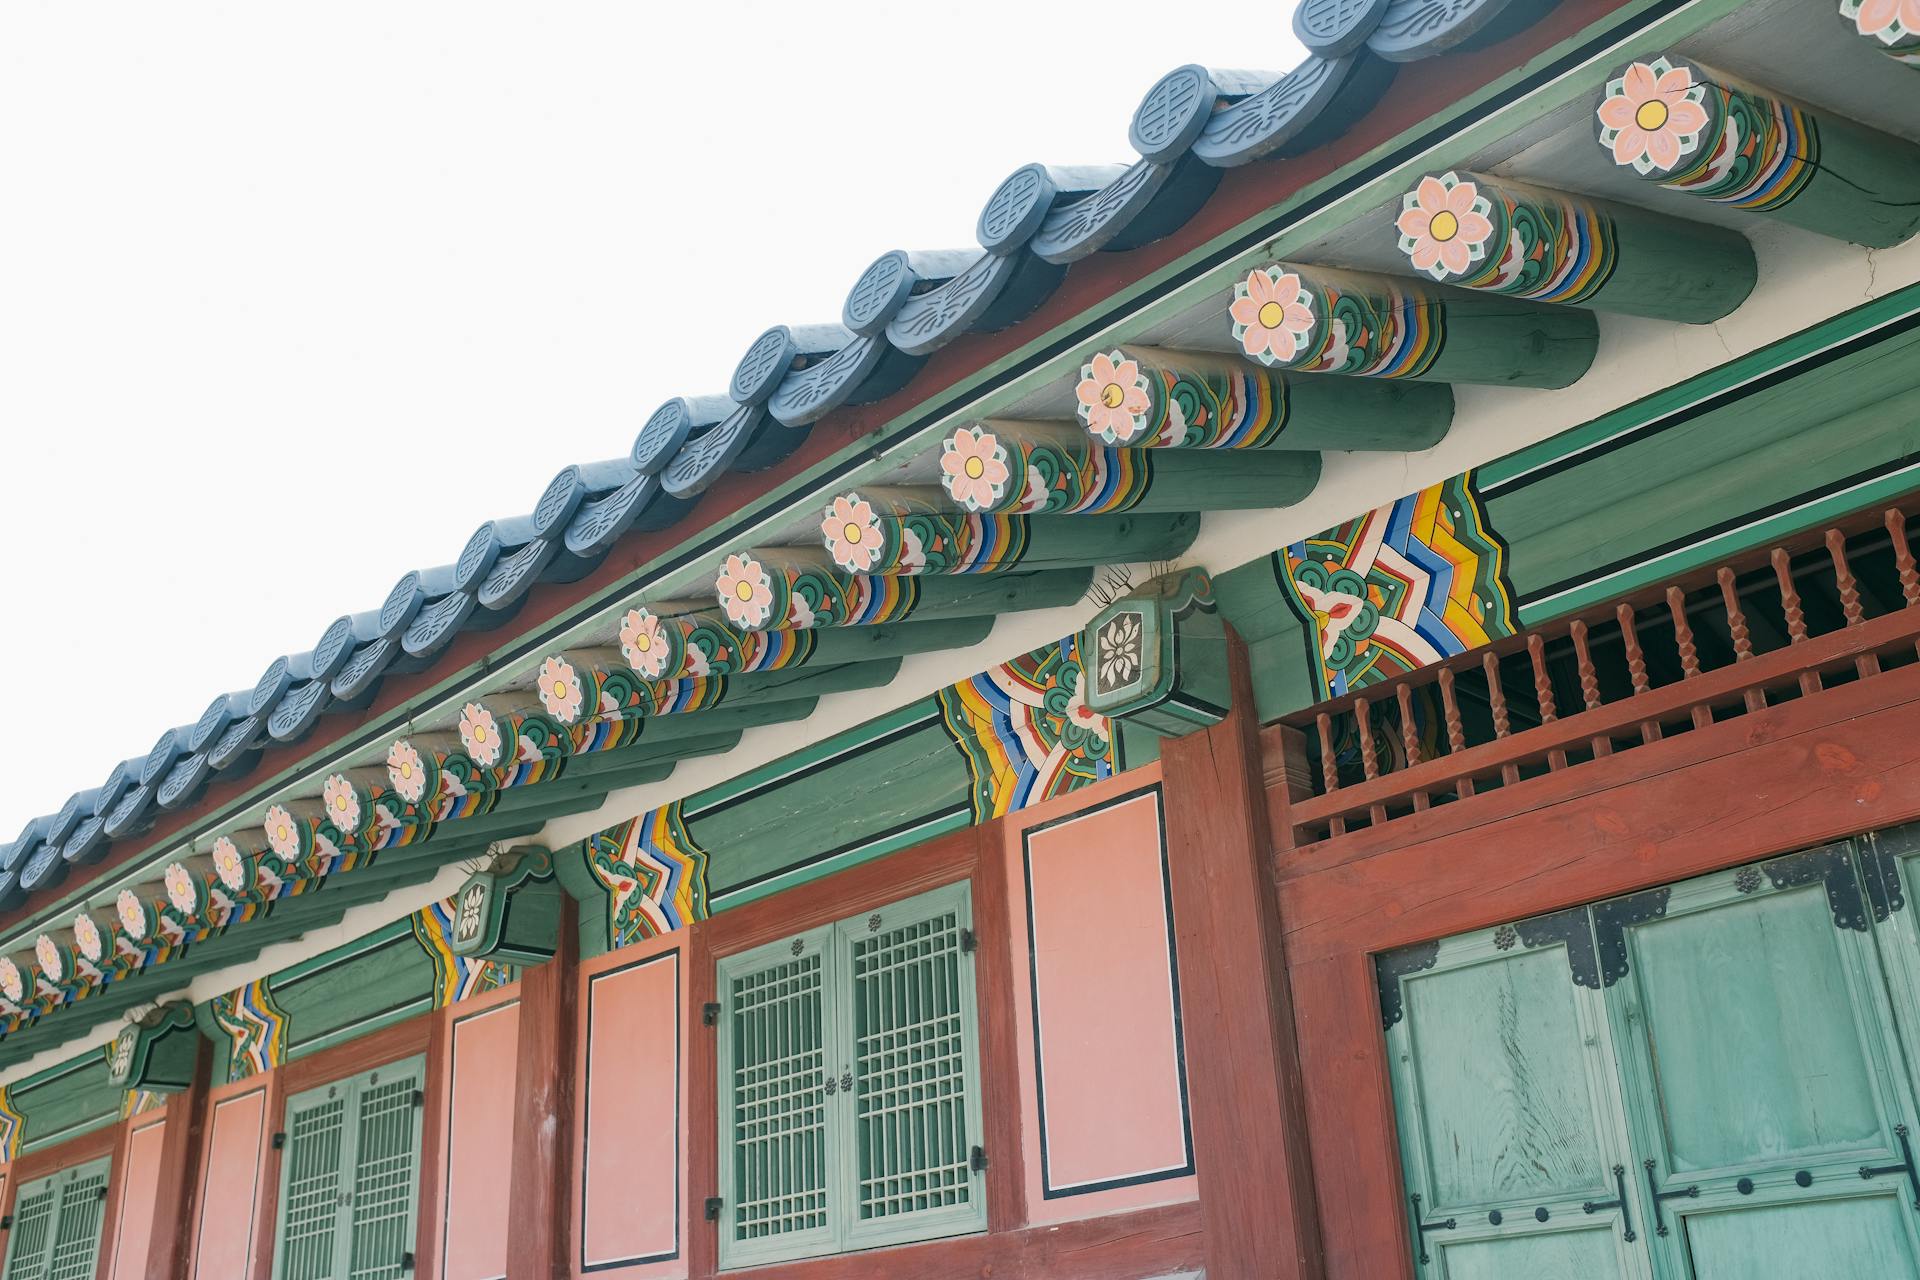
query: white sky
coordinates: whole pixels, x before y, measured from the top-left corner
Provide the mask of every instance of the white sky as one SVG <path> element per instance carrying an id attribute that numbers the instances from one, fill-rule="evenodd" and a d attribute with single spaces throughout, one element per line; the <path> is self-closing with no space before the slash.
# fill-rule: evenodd
<path id="1" fill-rule="evenodd" d="M 1157 77 L 1181 62 L 1286 69 L 1300 60 L 1285 3 L 898 3 L 124 3 L 10 0 L 0 12 L 0 653 L 11 731 L 0 735 L 0 843 L 227 690 L 249 687 L 276 654 L 307 649 L 336 615 L 376 607 L 401 572 L 449 561 L 482 519 L 525 512 L 564 464 L 624 455 L 645 416 L 668 395 L 723 392 L 734 361 L 768 324 L 834 320 L 859 269 L 885 249 L 967 246 L 982 201 L 1020 163 L 1126 162 L 1130 112 Z"/>

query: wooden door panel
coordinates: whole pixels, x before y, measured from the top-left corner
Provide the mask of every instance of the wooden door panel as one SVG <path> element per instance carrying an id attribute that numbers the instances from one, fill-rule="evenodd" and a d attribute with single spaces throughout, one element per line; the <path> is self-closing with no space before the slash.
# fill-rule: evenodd
<path id="1" fill-rule="evenodd" d="M 1890 1149 L 1890 1126 L 1881 1113 L 1867 1031 L 1876 1010 L 1863 1007 L 1848 972 L 1861 937 L 1835 928 L 1823 887 L 1819 882 L 1786 891 L 1743 898 L 1633 928 L 1634 986 L 1651 1048 L 1653 1082 L 1666 1141 L 1667 1168 L 1679 1174 L 1829 1159 L 1841 1153 Z"/>
<path id="2" fill-rule="evenodd" d="M 1579 1228 L 1431 1245 L 1441 1265 L 1437 1274 L 1448 1280 L 1571 1280 L 1621 1280 L 1643 1274 L 1636 1259 L 1630 1256 L 1617 1230 L 1583 1223 Z"/>
<path id="3" fill-rule="evenodd" d="M 1409 1036 L 1421 1102 L 1421 1137 L 1433 1210 L 1605 1195 L 1611 1162 L 1603 1157 L 1577 1001 L 1581 994 L 1570 979 L 1562 948 L 1522 952 L 1457 969 L 1419 976 L 1406 982 Z"/>
<path id="4" fill-rule="evenodd" d="M 1797 1204 L 1762 1205 L 1689 1215 L 1684 1222 L 1696 1280 L 1807 1280 L 1811 1277 L 1912 1277 L 1920 1274 L 1908 1223 L 1910 1212 L 1895 1193 Z"/>

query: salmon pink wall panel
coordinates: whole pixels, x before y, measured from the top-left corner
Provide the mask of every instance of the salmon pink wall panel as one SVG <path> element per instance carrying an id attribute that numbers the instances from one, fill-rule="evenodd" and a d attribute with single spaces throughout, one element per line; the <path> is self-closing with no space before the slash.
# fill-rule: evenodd
<path id="1" fill-rule="evenodd" d="M 1029 1131 L 1029 1208 L 1034 1222 L 1055 1221 L 1193 1197 L 1193 1167 L 1172 915 L 1159 786 L 1134 787 L 1062 817 L 1042 820 L 1017 833 L 1013 884 L 1024 893 L 1024 921 L 1016 921 L 1016 1003 Z"/>
<path id="2" fill-rule="evenodd" d="M 582 1273 L 685 1275 L 680 1235 L 684 1143 L 682 1136 L 683 1088 L 681 1035 L 684 980 L 680 951 L 669 948 L 641 958 L 622 957 L 586 976 L 582 1013 L 584 1078 L 581 1089 L 582 1192 L 578 1258 Z"/>
<path id="3" fill-rule="evenodd" d="M 450 1033 L 448 1111 L 441 1276 L 443 1280 L 504 1280 L 506 1270 L 519 1008 L 517 999 L 453 1019 Z"/>
<path id="4" fill-rule="evenodd" d="M 162 1143 L 166 1122 L 162 1119 L 132 1130 L 128 1137 L 120 1200 L 119 1219 L 112 1232 L 114 1252 L 111 1274 L 112 1280 L 144 1280 L 158 1194 Z"/>
<path id="5" fill-rule="evenodd" d="M 249 1275 L 260 1187 L 266 1088 L 258 1087 L 212 1102 L 198 1215 L 194 1269 L 195 1280 L 232 1280 Z"/>

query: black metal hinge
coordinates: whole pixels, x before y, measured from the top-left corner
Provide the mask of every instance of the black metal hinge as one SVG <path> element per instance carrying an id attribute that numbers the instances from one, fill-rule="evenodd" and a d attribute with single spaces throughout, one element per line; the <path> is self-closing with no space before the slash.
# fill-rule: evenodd
<path id="1" fill-rule="evenodd" d="M 1698 1198 L 1700 1191 L 1697 1183 L 1676 1190 L 1663 1192 L 1659 1190 L 1655 1171 L 1657 1166 L 1656 1161 L 1650 1158 L 1642 1161 L 1652 1203 L 1656 1235 L 1666 1238 L 1671 1232 L 1665 1220 L 1662 1205 L 1664 1201 L 1680 1198 Z"/>
<path id="2" fill-rule="evenodd" d="M 970 954 L 976 951 L 978 947 L 978 938 L 972 929 L 962 928 L 959 939 L 960 951 L 964 954 Z"/>
<path id="3" fill-rule="evenodd" d="M 424 1090 L 416 1089 L 412 1091 L 411 1100 L 412 1106 L 416 1108 L 423 1108 L 425 1100 Z"/>
<path id="4" fill-rule="evenodd" d="M 1623 1220 L 1623 1239 L 1629 1243 L 1636 1241 L 1637 1236 L 1632 1224 L 1631 1209 L 1627 1199 L 1624 1165 L 1614 1165 L 1612 1171 L 1616 1184 L 1617 1198 L 1609 1201 L 1585 1201 L 1582 1206 L 1584 1212 L 1590 1215 L 1609 1209 L 1620 1208 Z"/>
<path id="5" fill-rule="evenodd" d="M 1421 1221 L 1422 1209 L 1422 1197 L 1416 1193 L 1410 1196 L 1413 1212 L 1412 1218 L 1416 1231 L 1416 1241 L 1419 1246 L 1419 1261 L 1423 1266 L 1431 1263 L 1424 1241 L 1427 1233 L 1439 1230 L 1452 1230 L 1456 1228 L 1456 1220 L 1451 1217 L 1429 1223 Z"/>
<path id="6" fill-rule="evenodd" d="M 8 1214 L 0 1218 L 0 1230 L 10 1230 L 13 1224 L 13 1214 Z"/>
<path id="7" fill-rule="evenodd" d="M 282 1131 L 273 1134 L 271 1141 L 272 1150 L 280 1150 L 284 1148 L 286 1141 L 286 1133 Z"/>
<path id="8" fill-rule="evenodd" d="M 986 1171 L 989 1165 L 989 1160 L 984 1147 L 975 1145 L 971 1149 L 969 1167 L 972 1172 L 978 1173 Z"/>
<path id="9" fill-rule="evenodd" d="M 404 1271 L 412 1271 L 415 1266 L 415 1258 L 413 1252 L 409 1251 L 403 1253 L 400 1260 L 400 1268 Z"/>
<path id="10" fill-rule="evenodd" d="M 702 1005 L 702 1023 L 707 1027 L 717 1026 L 721 1010 L 720 1003 L 709 1002 Z"/>
<path id="11" fill-rule="evenodd" d="M 1903 1172 L 1907 1174 L 1913 1194 L 1913 1206 L 1920 1210 L 1920 1167 L 1916 1167 L 1913 1151 L 1910 1142 L 1910 1132 L 1906 1124 L 1897 1124 L 1894 1131 L 1899 1141 L 1904 1159 L 1903 1164 L 1882 1166 L 1862 1166 L 1859 1171 L 1862 1180 L 1869 1180 L 1880 1175 Z"/>
<path id="12" fill-rule="evenodd" d="M 711 1197 L 704 1200 L 704 1216 L 707 1221 L 719 1221 L 724 1201 L 719 1197 Z"/>

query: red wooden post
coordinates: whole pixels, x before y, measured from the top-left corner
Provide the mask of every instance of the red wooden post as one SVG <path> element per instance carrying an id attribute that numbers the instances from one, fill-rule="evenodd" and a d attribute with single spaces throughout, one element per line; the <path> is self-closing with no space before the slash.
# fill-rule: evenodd
<path id="1" fill-rule="evenodd" d="M 569 1274 L 568 1253 L 571 1176 L 575 1025 L 578 974 L 577 917 L 572 910 L 562 910 L 554 958 L 522 975 L 510 1194 L 515 1210 L 508 1232 L 508 1274 L 512 1276 L 563 1276 Z"/>
<path id="2" fill-rule="evenodd" d="M 207 1119 L 207 1105 L 214 1045 L 201 1036 L 191 1087 L 169 1099 L 160 1155 L 156 1202 L 145 1273 L 146 1280 L 188 1280 L 192 1272 L 192 1224 L 196 1219 L 200 1155 Z M 124 1177 L 124 1170 L 115 1170 L 115 1177 Z"/>
<path id="3" fill-rule="evenodd" d="M 1323 1257 L 1305 1126 L 1305 1109 L 1275 890 L 1256 718 L 1245 646 L 1229 628 L 1228 643 L 1233 712 L 1209 730 L 1165 741 L 1162 751 L 1167 833 L 1180 968 L 1182 1015 L 1188 1043 L 1199 1049 L 1188 1057 L 1194 1143 L 1209 1280 L 1315 1280 L 1323 1274 Z"/>

